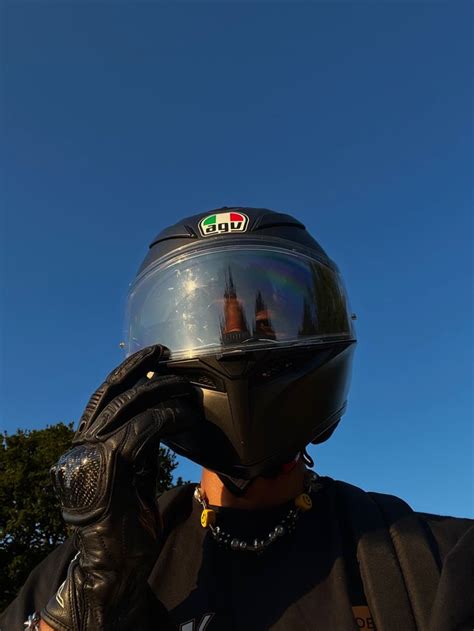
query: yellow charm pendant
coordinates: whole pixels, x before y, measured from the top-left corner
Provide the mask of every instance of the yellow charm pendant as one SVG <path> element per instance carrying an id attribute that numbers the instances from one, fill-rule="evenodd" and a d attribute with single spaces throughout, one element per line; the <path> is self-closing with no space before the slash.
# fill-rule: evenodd
<path id="1" fill-rule="evenodd" d="M 296 507 L 303 511 L 307 511 L 311 509 L 312 507 L 312 501 L 310 497 L 307 493 L 302 493 L 295 498 L 295 503 Z"/>
<path id="2" fill-rule="evenodd" d="M 203 528 L 206 528 L 210 526 L 215 524 L 216 516 L 216 514 L 214 510 L 210 509 L 204 509 L 201 514 L 201 524 Z"/>

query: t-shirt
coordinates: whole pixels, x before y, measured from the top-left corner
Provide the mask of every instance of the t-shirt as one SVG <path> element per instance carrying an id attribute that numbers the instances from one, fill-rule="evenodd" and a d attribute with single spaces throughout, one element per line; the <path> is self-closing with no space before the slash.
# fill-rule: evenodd
<path id="1" fill-rule="evenodd" d="M 179 631 L 329 631 L 367 629 L 402 631 L 419 628 L 411 619 L 432 619 L 429 628 L 438 631 L 471 630 L 474 619 L 471 590 L 468 585 L 470 566 L 464 567 L 466 533 L 472 524 L 471 520 L 416 514 L 438 566 L 448 568 L 437 580 L 438 589 L 430 612 L 412 612 L 409 604 L 398 602 L 396 589 L 390 606 L 381 606 L 384 602 L 383 588 L 386 580 L 388 592 L 392 589 L 386 576 L 392 571 L 393 555 L 388 554 L 389 563 L 382 562 L 374 575 L 360 566 L 358 542 L 353 528 L 354 512 L 364 506 L 351 506 L 343 500 L 345 485 L 326 478 L 322 488 L 312 493 L 312 509 L 301 514 L 292 532 L 282 534 L 261 553 L 234 549 L 215 540 L 210 531 L 201 526 L 201 506 L 192 496 L 192 488 L 170 491 L 159 498 L 167 526 L 164 543 L 149 579 L 151 588 L 168 613 Z M 42 608 L 64 580 L 69 562 L 75 553 L 72 542 L 68 541 L 46 558 L 31 574 L 20 593 L 1 618 L 2 631 L 21 629 L 29 614 Z M 263 540 L 287 514 L 291 507 L 290 503 L 269 510 L 249 511 L 215 507 L 218 528 L 232 538 L 252 543 L 254 539 Z"/>

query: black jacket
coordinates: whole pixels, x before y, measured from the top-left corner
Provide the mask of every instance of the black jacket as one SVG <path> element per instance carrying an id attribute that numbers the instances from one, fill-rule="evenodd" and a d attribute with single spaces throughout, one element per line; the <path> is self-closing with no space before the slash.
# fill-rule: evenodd
<path id="1" fill-rule="evenodd" d="M 474 627 L 474 521 L 464 519 L 415 513 L 401 500 L 392 496 L 367 493 L 351 485 L 326 478 L 322 489 L 313 498 L 313 509 L 301 516 L 295 531 L 281 538 L 261 555 L 221 548 L 200 524 L 200 507 L 192 498 L 193 484 L 178 488 L 164 494 L 159 501 L 165 524 L 164 544 L 149 581 L 155 594 L 168 611 L 177 629 L 184 631 L 293 631 L 377 629 L 381 631 L 471 631 Z M 68 540 L 34 569 L 17 597 L 0 618 L 1 631 L 20 631 L 29 614 L 42 608 L 64 579 L 68 564 L 75 552 L 72 541 Z M 250 512 L 225 509 L 218 510 L 218 522 L 224 530 L 244 539 L 267 534 L 288 508 L 284 506 L 271 510 Z"/>

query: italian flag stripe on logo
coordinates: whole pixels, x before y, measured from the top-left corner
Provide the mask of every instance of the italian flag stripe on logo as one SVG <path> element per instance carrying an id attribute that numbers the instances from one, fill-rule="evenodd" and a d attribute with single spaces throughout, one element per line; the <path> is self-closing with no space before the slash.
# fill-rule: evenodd
<path id="1" fill-rule="evenodd" d="M 213 215 L 208 217 L 203 221 L 203 225 L 208 225 L 216 223 L 216 215 Z"/>
<path id="2" fill-rule="evenodd" d="M 207 217 L 202 223 L 206 226 L 220 222 L 244 222 L 245 218 L 242 214 L 234 212 L 228 213 L 221 213 Z"/>

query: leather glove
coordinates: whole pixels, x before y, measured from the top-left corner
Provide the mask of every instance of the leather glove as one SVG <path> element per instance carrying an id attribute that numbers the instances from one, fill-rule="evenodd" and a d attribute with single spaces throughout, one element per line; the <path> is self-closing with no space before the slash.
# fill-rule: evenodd
<path id="1" fill-rule="evenodd" d="M 184 378 L 166 375 L 146 380 L 147 372 L 159 370 L 158 362 L 167 357 L 167 348 L 157 345 L 142 350 L 129 357 L 112 372 L 91 398 L 81 418 L 72 449 L 63 455 L 52 469 L 53 480 L 61 502 L 62 514 L 66 524 L 75 527 L 75 541 L 78 552 L 69 567 L 66 579 L 41 613 L 41 617 L 53 628 L 63 631 L 100 631 L 130 629 L 169 629 L 168 616 L 149 588 L 147 580 L 159 552 L 161 525 L 155 498 L 160 437 L 185 430 L 197 422 L 200 416 L 196 393 Z"/>

